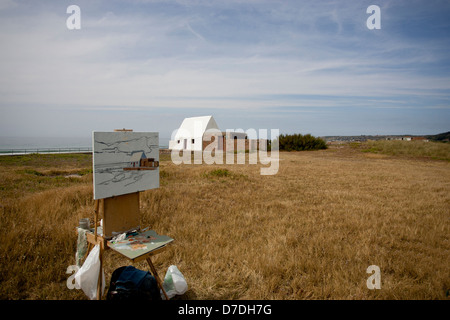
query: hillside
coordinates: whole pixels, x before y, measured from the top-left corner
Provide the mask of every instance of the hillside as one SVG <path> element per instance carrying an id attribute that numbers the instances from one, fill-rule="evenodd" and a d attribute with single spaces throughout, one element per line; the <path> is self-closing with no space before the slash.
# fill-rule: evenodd
<path id="1" fill-rule="evenodd" d="M 445 142 L 449 142 L 450 140 L 450 131 L 447 132 L 434 135 L 429 135 L 425 137 L 429 139 L 429 140 L 436 141 Z"/>

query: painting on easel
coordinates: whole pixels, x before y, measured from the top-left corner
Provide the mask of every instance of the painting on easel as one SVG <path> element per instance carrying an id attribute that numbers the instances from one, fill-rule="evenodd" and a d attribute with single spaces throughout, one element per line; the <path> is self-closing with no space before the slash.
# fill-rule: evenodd
<path id="1" fill-rule="evenodd" d="M 119 131 L 117 132 L 93 132 L 93 142 L 94 196 L 95 200 L 127 194 L 142 191 L 159 187 L 159 136 L 157 132 L 135 132 Z"/>

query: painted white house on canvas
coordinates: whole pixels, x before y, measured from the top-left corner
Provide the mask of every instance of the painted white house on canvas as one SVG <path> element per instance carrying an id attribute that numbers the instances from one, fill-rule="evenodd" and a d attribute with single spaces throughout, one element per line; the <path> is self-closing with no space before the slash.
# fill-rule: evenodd
<path id="1" fill-rule="evenodd" d="M 195 117 L 185 118 L 176 133 L 172 140 L 169 141 L 169 149 L 174 150 L 203 151 L 203 136 L 207 130 L 216 130 L 217 132 L 221 132 L 216 122 L 212 116 L 202 116 L 200 117 Z"/>
<path id="2" fill-rule="evenodd" d="M 159 132 L 92 132 L 93 144 L 93 176 L 94 198 L 96 200 L 153 189 L 159 187 Z"/>

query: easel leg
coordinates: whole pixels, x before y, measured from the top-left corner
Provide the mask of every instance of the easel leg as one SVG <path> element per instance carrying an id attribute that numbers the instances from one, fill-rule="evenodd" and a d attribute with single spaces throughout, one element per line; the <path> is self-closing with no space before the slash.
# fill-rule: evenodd
<path id="1" fill-rule="evenodd" d="M 166 300 L 170 300 L 169 299 L 163 287 L 163 285 L 157 273 L 156 269 L 153 264 L 149 256 L 147 259 L 146 259 L 155 278 L 166 299 Z"/>
<path id="2" fill-rule="evenodd" d="M 103 252 L 101 244 L 100 247 L 100 254 L 99 252 L 100 268 L 99 275 L 97 285 L 97 300 L 100 300 L 101 298 L 102 277 L 102 258 Z M 99 200 L 95 200 L 94 207 L 94 240 L 96 244 L 97 242 L 97 231 L 98 217 L 100 202 Z"/>
<path id="3" fill-rule="evenodd" d="M 102 294 L 102 279 L 103 274 L 102 270 L 103 264 L 103 253 L 102 246 L 100 246 L 100 255 L 99 253 L 100 266 L 99 275 L 97 285 L 97 300 L 101 300 Z"/>
<path id="4" fill-rule="evenodd" d="M 88 246 L 86 252 L 81 261 L 84 261 L 86 259 L 93 247 L 91 243 L 88 243 Z"/>
<path id="5" fill-rule="evenodd" d="M 99 204 L 99 200 L 95 200 L 94 207 L 94 227 L 95 243 L 97 240 L 97 228 L 98 220 Z"/>

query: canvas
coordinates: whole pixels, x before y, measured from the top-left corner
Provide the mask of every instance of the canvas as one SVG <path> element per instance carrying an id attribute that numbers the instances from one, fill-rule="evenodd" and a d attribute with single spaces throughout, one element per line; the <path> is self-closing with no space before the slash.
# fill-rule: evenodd
<path id="1" fill-rule="evenodd" d="M 95 200 L 142 191 L 159 187 L 159 134 L 156 132 L 141 132 L 120 131 L 116 132 L 93 132 L 93 156 L 94 198 Z"/>

